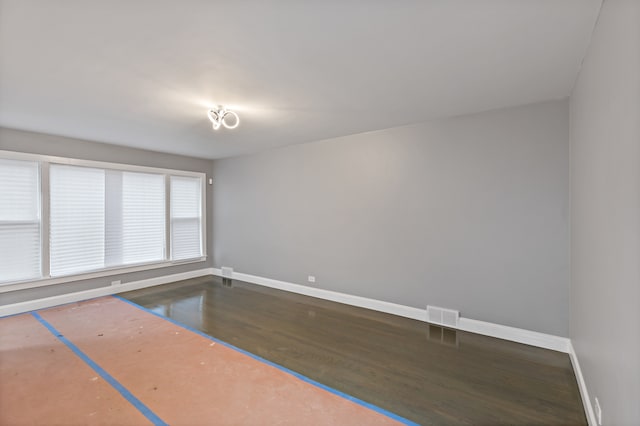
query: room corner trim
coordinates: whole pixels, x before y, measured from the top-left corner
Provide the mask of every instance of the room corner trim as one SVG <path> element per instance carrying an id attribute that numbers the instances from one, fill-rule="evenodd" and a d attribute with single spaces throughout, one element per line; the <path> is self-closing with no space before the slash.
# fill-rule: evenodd
<path id="1" fill-rule="evenodd" d="M 569 340 L 569 355 L 577 382 L 589 426 L 596 426 L 598 425 L 593 407 L 589 395 L 584 377 L 582 373 L 577 354 L 572 344 Z"/>
<path id="2" fill-rule="evenodd" d="M 427 322 L 426 310 L 388 302 L 297 284 L 233 271 L 233 278 L 242 281 L 327 300 L 396 315 L 421 321 Z M 543 348 L 569 353 L 569 339 L 564 337 L 556 336 L 523 329 L 461 317 L 457 329 Z M 212 268 L 212 275 L 222 276 L 222 271 L 218 268 Z"/>
<path id="3" fill-rule="evenodd" d="M 169 283 L 173 282 L 212 274 L 211 268 L 203 268 L 203 269 L 168 275 L 142 280 L 130 282 L 115 286 L 110 286 L 59 295 L 6 305 L 0 307 L 0 317 L 18 314 L 65 304 L 128 291 Z"/>

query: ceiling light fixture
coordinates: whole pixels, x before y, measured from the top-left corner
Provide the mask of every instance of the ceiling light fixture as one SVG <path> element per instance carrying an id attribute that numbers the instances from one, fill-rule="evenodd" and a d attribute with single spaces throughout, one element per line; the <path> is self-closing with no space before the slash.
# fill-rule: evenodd
<path id="1" fill-rule="evenodd" d="M 213 124 L 213 129 L 218 130 L 222 126 L 228 129 L 232 129 L 236 128 L 239 124 L 239 119 L 238 115 L 234 112 L 228 110 L 222 106 L 218 106 L 208 111 L 208 116 L 210 120 Z M 227 122 L 227 117 L 232 116 L 235 118 L 230 126 Z"/>

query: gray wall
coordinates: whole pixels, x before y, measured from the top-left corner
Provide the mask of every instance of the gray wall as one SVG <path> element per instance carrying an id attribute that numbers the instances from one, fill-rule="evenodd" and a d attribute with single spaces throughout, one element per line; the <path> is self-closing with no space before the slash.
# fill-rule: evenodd
<path id="1" fill-rule="evenodd" d="M 150 151 L 129 148 L 43 134 L 10 129 L 0 128 L 0 150 L 6 150 L 91 160 L 202 172 L 210 176 L 212 164 L 211 160 L 205 160 Z M 207 249 L 209 257 L 207 261 L 120 275 L 114 275 L 103 278 L 77 281 L 69 283 L 9 292 L 0 294 L 0 305 L 14 303 L 27 300 L 96 288 L 108 285 L 114 280 L 120 280 L 124 283 L 155 277 L 212 267 L 212 232 L 208 232 Z M 212 187 L 207 184 L 207 229 L 210 231 L 212 224 L 211 215 Z"/>
<path id="2" fill-rule="evenodd" d="M 568 333 L 569 265 L 568 206 L 568 104 L 566 100 L 509 109 L 287 147 L 254 155 L 214 161 L 214 266 L 233 266 L 236 271 L 307 285 L 307 275 L 317 276 L 316 287 L 422 308 L 429 304 L 462 310 L 462 316 L 564 336 Z"/>
<path id="3" fill-rule="evenodd" d="M 607 425 L 640 425 L 640 0 L 605 0 L 590 46 L 571 99 L 571 173 L 572 213 L 571 261 L 572 269 L 570 335 L 581 365 L 591 399 L 598 397 L 603 410 L 603 423 Z"/>

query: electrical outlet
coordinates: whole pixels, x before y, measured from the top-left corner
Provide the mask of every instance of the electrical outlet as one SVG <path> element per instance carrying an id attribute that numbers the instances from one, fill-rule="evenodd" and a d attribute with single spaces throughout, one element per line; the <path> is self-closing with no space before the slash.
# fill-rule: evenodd
<path id="1" fill-rule="evenodd" d="M 598 424 L 599 425 L 601 426 L 602 424 L 602 410 L 598 399 L 596 396 L 595 400 L 594 409 Z"/>
<path id="2" fill-rule="evenodd" d="M 317 282 L 316 281 L 316 277 L 314 276 L 309 275 L 308 278 L 308 282 L 313 283 Z"/>
<path id="3" fill-rule="evenodd" d="M 121 284 L 121 280 L 114 280 L 116 281 L 112 281 L 111 284 L 112 286 L 116 286 Z"/>

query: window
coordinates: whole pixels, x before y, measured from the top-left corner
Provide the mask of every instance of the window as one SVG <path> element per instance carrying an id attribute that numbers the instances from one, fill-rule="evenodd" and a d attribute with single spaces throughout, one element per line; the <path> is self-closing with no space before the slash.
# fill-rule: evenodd
<path id="1" fill-rule="evenodd" d="M 171 248 L 172 258 L 176 260 L 198 257 L 202 255 L 202 230 L 201 180 L 197 178 L 188 177 L 170 176 L 171 187 L 170 191 L 171 197 L 171 234 L 172 246 Z"/>
<path id="2" fill-rule="evenodd" d="M 162 266 L 170 266 L 175 261 L 199 261 L 206 255 L 203 217 L 204 197 L 204 174 L 98 162 L 50 157 L 0 151 L 0 283 L 4 286 L 22 281 L 77 276 L 91 272 L 110 270 L 125 272 Z M 41 190 L 41 182 L 49 182 Z"/>
<path id="3" fill-rule="evenodd" d="M 50 170 L 50 265 L 52 277 L 100 269 L 104 269 L 105 245 L 105 171 L 99 169 L 60 165 L 51 165 Z"/>
<path id="4" fill-rule="evenodd" d="M 166 233 L 165 218 L 165 180 L 164 175 L 140 173 L 122 172 L 121 176 L 122 182 L 120 198 L 122 204 L 121 227 L 114 227 L 117 231 L 113 239 L 114 246 L 121 251 L 121 259 L 114 257 L 108 265 L 127 264 L 135 264 L 161 261 L 165 259 L 165 237 Z"/>
<path id="5" fill-rule="evenodd" d="M 0 159 L 0 282 L 17 281 L 41 277 L 41 240 L 39 166 L 38 162 Z"/>
<path id="6" fill-rule="evenodd" d="M 52 164 L 50 170 L 51 205 L 50 209 L 50 261 L 52 277 L 119 266 L 163 261 L 165 257 L 165 187 L 163 175 Z"/>

